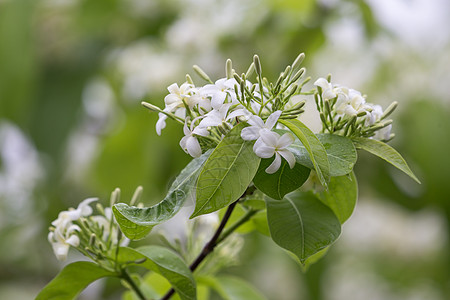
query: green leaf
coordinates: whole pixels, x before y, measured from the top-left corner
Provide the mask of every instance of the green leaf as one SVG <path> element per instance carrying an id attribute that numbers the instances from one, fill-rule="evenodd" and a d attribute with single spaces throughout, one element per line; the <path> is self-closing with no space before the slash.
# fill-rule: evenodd
<path id="1" fill-rule="evenodd" d="M 330 166 L 330 177 L 346 175 L 351 172 L 357 160 L 357 152 L 352 142 L 349 138 L 337 135 L 327 134 L 317 134 L 316 136 L 323 145 L 327 153 Z M 297 162 L 310 168 L 314 168 L 313 164 L 305 147 L 298 140 L 292 144 L 287 148 L 293 153 L 296 158 Z"/>
<path id="2" fill-rule="evenodd" d="M 261 191 L 263 192 L 271 198 L 281 200 L 284 196 L 300 187 L 308 178 L 310 173 L 310 169 L 302 165 L 296 163 L 292 170 L 286 160 L 283 159 L 280 167 L 277 172 L 270 174 L 266 173 L 265 169 L 272 163 L 273 159 L 262 159 L 258 170 L 253 180 L 254 185 Z"/>
<path id="3" fill-rule="evenodd" d="M 296 191 L 285 196 L 284 200 L 267 200 L 267 213 L 269 226 L 272 239 L 281 247 L 294 253 L 299 259 L 302 264 L 311 256 L 334 242 L 339 236 L 341 229 L 340 222 L 331 210 L 310 193 Z"/>
<path id="4" fill-rule="evenodd" d="M 358 190 L 357 181 L 355 176 L 353 172 L 348 175 L 341 176 L 337 177 L 332 177 L 330 181 L 328 186 L 328 190 L 321 192 L 317 195 L 322 202 L 332 209 L 332 210 L 342 224 L 350 217 L 355 207 L 358 195 Z"/>
<path id="5" fill-rule="evenodd" d="M 320 141 L 308 127 L 298 120 L 294 119 L 295 120 L 279 120 L 279 122 L 290 129 L 298 138 L 306 149 L 317 173 L 319 179 L 322 185 L 326 188 L 330 175 L 330 165 L 326 151 L 324 147 Z M 296 154 L 293 152 L 294 156 Z"/>
<path id="6" fill-rule="evenodd" d="M 135 264 L 135 262 L 145 258 L 146 260 L 139 265 L 157 273 L 167 279 L 178 294 L 182 300 L 192 300 L 196 299 L 196 283 L 189 268 L 181 258 L 174 252 L 166 248 L 158 246 L 146 246 L 135 249 L 125 247 L 121 247 L 117 259 L 119 263 L 126 264 Z"/>
<path id="7" fill-rule="evenodd" d="M 228 300 L 265 300 L 266 298 L 250 284 L 242 279 L 233 276 L 205 277 L 198 277 L 199 282 L 215 290 L 223 299 Z"/>
<path id="8" fill-rule="evenodd" d="M 365 138 L 351 138 L 356 148 L 365 150 L 381 158 L 391 164 L 405 173 L 413 179 L 420 184 L 419 180 L 410 169 L 403 157 L 393 148 L 385 143 L 373 139 Z"/>
<path id="9" fill-rule="evenodd" d="M 133 206 L 131 207 L 123 203 L 118 203 L 113 206 L 113 211 L 116 219 L 123 233 L 129 238 L 133 240 L 144 238 L 151 230 L 154 226 L 166 221 L 174 216 L 181 208 L 190 192 L 195 186 L 195 182 L 202 166 L 211 153 L 210 150 L 201 156 L 192 160 L 181 172 L 171 186 L 166 197 L 158 204 L 148 208 L 140 208 Z"/>
<path id="10" fill-rule="evenodd" d="M 224 138 L 215 149 L 206 162 L 199 176 L 196 191 L 197 195 L 196 200 L 196 206 L 194 211 L 190 218 L 200 215 L 213 212 L 227 206 L 238 199 L 245 191 L 255 175 L 259 165 L 260 158 L 255 155 L 252 148 L 252 143 L 244 140 L 240 137 L 240 133 L 245 124 L 241 123 L 233 128 Z"/>
<path id="11" fill-rule="evenodd" d="M 90 262 L 81 261 L 79 262 L 72 263 L 63 268 L 59 274 L 37 295 L 36 300 L 66 300 L 73 299 L 91 283 L 101 278 L 109 276 L 112 277 L 117 277 L 117 274 L 106 270 L 102 268 L 98 265 Z"/>

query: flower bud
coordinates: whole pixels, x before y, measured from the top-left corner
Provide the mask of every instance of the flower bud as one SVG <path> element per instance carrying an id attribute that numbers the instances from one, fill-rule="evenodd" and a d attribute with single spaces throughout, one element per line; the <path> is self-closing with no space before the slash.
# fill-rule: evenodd
<path id="1" fill-rule="evenodd" d="M 143 191 L 143 187 L 142 186 L 138 186 L 135 191 L 130 202 L 130 206 L 134 206 L 139 200 L 141 196 Z"/>
<path id="2" fill-rule="evenodd" d="M 393 101 L 395 102 L 392 102 L 384 112 L 380 118 L 382 120 L 389 116 L 397 107 L 398 106 L 398 102 L 397 101 Z"/>
<path id="3" fill-rule="evenodd" d="M 260 60 L 258 55 L 254 55 L 253 62 L 254 62 L 255 70 L 258 76 L 259 74 L 259 77 L 262 73 L 262 70 Z"/>
<path id="4" fill-rule="evenodd" d="M 300 66 L 303 61 L 305 57 L 305 54 L 304 53 L 300 53 L 294 61 L 292 65 L 292 69 L 295 70 Z"/>
<path id="5" fill-rule="evenodd" d="M 229 79 L 233 78 L 233 74 L 232 63 L 231 59 L 227 59 L 226 64 L 226 75 L 227 79 Z"/>
<path id="6" fill-rule="evenodd" d="M 212 82 L 212 81 L 209 77 L 198 65 L 194 65 L 193 68 L 196 73 L 202 78 L 206 81 L 210 82 L 211 84 Z"/>

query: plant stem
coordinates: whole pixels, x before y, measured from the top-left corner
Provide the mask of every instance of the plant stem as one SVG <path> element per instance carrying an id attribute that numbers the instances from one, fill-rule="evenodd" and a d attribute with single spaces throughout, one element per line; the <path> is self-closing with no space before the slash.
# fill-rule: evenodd
<path id="1" fill-rule="evenodd" d="M 122 269 L 121 272 L 120 276 L 129 284 L 132 289 L 141 300 L 146 300 L 146 298 L 140 289 L 125 269 Z"/>
<path id="2" fill-rule="evenodd" d="M 248 210 L 244 216 L 243 216 L 226 230 L 225 230 L 219 238 L 216 243 L 218 244 L 222 242 L 224 240 L 239 227 L 246 222 L 254 215 L 259 211 L 257 210 L 252 209 Z"/>
<path id="3" fill-rule="evenodd" d="M 227 236 L 233 232 L 229 229 L 225 232 L 226 236 L 221 236 L 222 232 L 232 213 L 239 200 L 246 196 L 248 192 L 248 190 L 237 200 L 229 205 L 223 218 L 221 222 L 214 235 L 204 247 L 201 252 L 190 266 L 190 269 L 193 273 L 201 263 L 214 249 L 223 239 Z M 166 300 L 170 299 L 175 292 L 175 291 L 172 287 L 160 300 Z M 236 224 L 233 225 L 233 230 L 237 228 Z M 247 219 L 251 217 L 249 216 Z"/>

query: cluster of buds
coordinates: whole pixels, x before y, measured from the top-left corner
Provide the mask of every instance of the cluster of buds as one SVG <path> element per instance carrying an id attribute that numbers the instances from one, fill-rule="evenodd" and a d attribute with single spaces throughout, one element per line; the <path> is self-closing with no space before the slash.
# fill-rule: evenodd
<path id="1" fill-rule="evenodd" d="M 254 151 L 256 155 L 265 158 L 275 156 L 274 166 L 268 168 L 267 173 L 273 173 L 278 169 L 281 162 L 281 156 L 287 159 L 292 168 L 295 161 L 291 152 L 285 149 L 295 139 L 290 135 L 281 137 L 272 130 L 279 119 L 295 119 L 303 112 L 304 101 L 294 103 L 292 96 L 309 93 L 302 92 L 302 88 L 309 78 L 302 79 L 305 69 L 299 67 L 304 58 L 303 52 L 295 60 L 292 65 L 287 67 L 280 75 L 275 84 L 270 83 L 263 75 L 259 58 L 256 54 L 246 73 L 239 74 L 233 69 L 231 60 L 226 61 L 226 77 L 213 82 L 207 74 L 196 65 L 193 69 L 208 83 L 203 86 L 195 86 L 190 75 L 186 75 L 186 82 L 179 86 L 175 83 L 168 87 L 169 94 L 164 98 L 165 108 L 161 109 L 149 103 L 143 102 L 144 106 L 159 113 L 159 119 L 156 124 L 156 131 L 159 136 L 166 125 L 166 119 L 170 118 L 182 124 L 185 136 L 180 140 L 180 145 L 184 151 L 193 157 L 198 157 L 205 151 L 216 146 L 229 131 L 237 124 L 241 122 L 248 122 L 252 127 L 251 131 L 243 131 L 242 138 L 246 140 L 256 140 Z M 256 82 L 252 83 L 249 78 L 255 72 Z"/>
<path id="2" fill-rule="evenodd" d="M 58 260 L 63 261 L 67 259 L 68 252 L 70 247 L 74 247 L 86 256 L 96 261 L 108 261 L 108 257 L 111 257 L 118 246 L 125 246 L 129 243 L 129 239 L 122 234 L 114 218 L 111 207 L 120 199 L 120 189 L 115 189 L 111 195 L 111 202 L 110 207 L 104 207 L 99 203 L 96 204 L 97 215 L 93 215 L 94 209 L 89 205 L 99 199 L 95 198 L 89 198 L 82 201 L 76 209 L 70 208 L 69 210 L 60 212 L 57 219 L 52 222 L 48 236 L 48 241 L 51 243 L 54 253 Z M 131 202 L 135 203 L 142 192 L 142 187 L 138 187 Z"/>
<path id="3" fill-rule="evenodd" d="M 365 137 L 372 138 L 386 142 L 392 139 L 395 135 L 391 133 L 392 125 L 392 120 L 385 119 L 394 111 L 397 106 L 397 102 L 393 102 L 384 112 L 381 106 L 367 103 L 364 96 L 358 91 L 347 87 L 331 83 L 330 75 L 327 79 L 321 77 L 314 83 L 317 88 L 315 95 L 315 100 L 323 126 L 323 131 L 350 137 Z"/>

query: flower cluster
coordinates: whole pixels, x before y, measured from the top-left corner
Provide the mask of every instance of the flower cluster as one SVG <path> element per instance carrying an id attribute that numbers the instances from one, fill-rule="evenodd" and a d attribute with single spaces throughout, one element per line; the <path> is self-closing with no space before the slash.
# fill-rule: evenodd
<path id="1" fill-rule="evenodd" d="M 70 246 L 75 248 L 85 255 L 94 259 L 105 257 L 110 250 L 118 245 L 123 246 L 127 245 L 129 241 L 126 237 L 122 236 L 119 228 L 113 217 L 112 211 L 110 207 L 103 208 L 102 204 L 97 204 L 97 209 L 100 215 L 93 215 L 93 210 L 90 204 L 98 200 L 97 198 L 89 198 L 82 201 L 76 209 L 71 208 L 67 211 L 60 212 L 57 219 L 52 222 L 52 226 L 48 235 L 48 241 L 51 243 L 54 253 L 58 260 L 62 261 L 66 260 Z M 120 192 L 117 188 L 112 195 L 112 199 L 116 200 Z"/>
<path id="2" fill-rule="evenodd" d="M 240 122 L 247 122 L 250 126 L 243 129 L 241 136 L 245 140 L 251 141 L 256 140 L 254 147 L 255 154 L 262 158 L 269 158 L 275 156 L 273 164 L 266 169 L 269 174 L 277 171 L 281 164 L 281 157 L 287 160 L 292 169 L 295 163 L 294 156 L 286 149 L 294 140 L 291 134 L 280 135 L 273 131 L 279 119 L 288 119 L 297 118 L 303 111 L 304 101 L 292 104 L 291 97 L 295 95 L 303 94 L 302 87 L 309 79 L 299 82 L 305 70 L 299 67 L 305 55 L 301 53 L 290 67 L 289 65 L 281 74 L 275 84 L 269 83 L 266 78 L 262 77 L 259 58 L 255 55 L 254 60 L 246 73 L 239 75 L 232 68 L 231 60 L 227 60 L 226 69 L 227 77 L 213 82 L 206 73 L 197 66 L 193 69 L 208 83 L 203 86 L 196 86 L 188 74 L 187 81 L 180 86 L 175 83 L 168 87 L 169 94 L 164 98 L 165 108 L 161 109 L 151 104 L 145 102 L 142 104 L 151 110 L 159 112 L 159 119 L 156 124 L 156 131 L 159 136 L 166 125 L 166 119 L 170 118 L 183 124 L 184 137 L 180 140 L 180 145 L 184 151 L 193 157 L 198 157 L 207 149 L 214 148 L 231 129 Z M 256 83 L 252 83 L 248 78 L 256 72 Z"/>
<path id="3" fill-rule="evenodd" d="M 314 84 L 317 88 L 317 92 L 315 98 L 323 125 L 323 130 L 332 133 L 340 134 L 345 136 L 364 137 L 368 137 L 384 141 L 390 141 L 395 135 L 391 134 L 392 124 L 392 120 L 385 119 L 393 112 L 397 105 L 397 102 L 393 102 L 383 113 L 381 106 L 367 103 L 364 96 L 358 91 L 347 87 L 331 83 L 329 79 L 319 78 Z"/>

